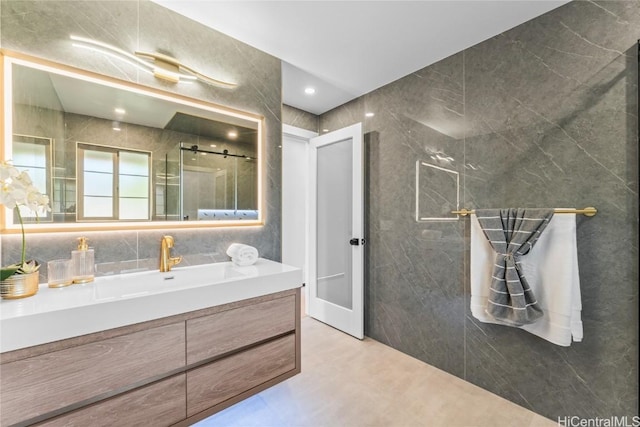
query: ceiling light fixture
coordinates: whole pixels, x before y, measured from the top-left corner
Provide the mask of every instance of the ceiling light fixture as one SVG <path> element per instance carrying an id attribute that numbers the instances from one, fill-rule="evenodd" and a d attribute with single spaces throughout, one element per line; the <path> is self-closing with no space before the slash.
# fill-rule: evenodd
<path id="1" fill-rule="evenodd" d="M 126 113 L 126 110 L 122 108 L 115 108 L 114 111 L 117 114 L 122 114 L 122 115 Z"/>
<path id="2" fill-rule="evenodd" d="M 235 88 L 237 84 L 216 79 L 203 74 L 167 55 L 156 53 L 151 53 L 135 51 L 135 55 L 125 51 L 117 47 L 95 40 L 79 36 L 71 35 L 70 39 L 79 43 L 73 43 L 73 46 L 87 49 L 104 54 L 119 59 L 128 63 L 145 72 L 152 74 L 157 78 L 175 83 L 182 82 L 188 82 L 198 80 L 206 83 L 212 85 L 230 88 Z"/>
<path id="3" fill-rule="evenodd" d="M 227 137 L 231 139 L 236 139 L 238 137 L 238 133 L 237 132 L 232 130 L 227 133 Z"/>
<path id="4" fill-rule="evenodd" d="M 375 114 L 372 112 L 367 112 L 366 114 L 365 112 L 365 117 L 368 117 L 369 118 L 374 116 Z"/>
<path id="5" fill-rule="evenodd" d="M 141 71 L 149 74 L 153 74 L 152 70 L 148 67 L 148 63 L 125 51 L 116 47 L 94 40 L 82 37 L 71 35 L 71 39 L 81 43 L 72 43 L 72 46 L 88 50 L 118 59 L 131 65 Z"/>
<path id="6" fill-rule="evenodd" d="M 311 95 L 315 94 L 316 91 L 315 88 L 311 87 L 308 87 L 304 89 L 304 92 L 309 95 Z"/>

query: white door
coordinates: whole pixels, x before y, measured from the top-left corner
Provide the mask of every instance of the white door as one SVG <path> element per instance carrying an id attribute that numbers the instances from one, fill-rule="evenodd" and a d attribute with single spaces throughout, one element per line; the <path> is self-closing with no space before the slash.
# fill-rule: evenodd
<path id="1" fill-rule="evenodd" d="M 363 196 L 363 147 L 362 128 L 361 123 L 310 139 L 309 238 L 309 315 L 360 339 L 364 338 L 364 320 L 363 263 L 364 259 Z"/>

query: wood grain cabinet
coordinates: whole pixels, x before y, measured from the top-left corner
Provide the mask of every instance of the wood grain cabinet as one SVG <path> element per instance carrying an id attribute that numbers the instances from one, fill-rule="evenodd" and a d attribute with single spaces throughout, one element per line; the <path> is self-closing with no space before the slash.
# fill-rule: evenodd
<path id="1" fill-rule="evenodd" d="M 295 299 L 294 295 L 243 307 L 193 319 L 187 321 L 186 330 L 187 338 L 187 363 L 191 364 L 260 342 L 291 331 L 295 329 Z"/>
<path id="2" fill-rule="evenodd" d="M 274 340 L 224 359 L 203 366 L 192 370 L 187 373 L 187 416 L 193 416 L 207 409 L 212 406 L 223 402 L 270 380 L 295 369 L 295 344 L 293 334 Z"/>
<path id="3" fill-rule="evenodd" d="M 300 290 L 295 289 L 93 334 L 0 354 L 0 425 L 76 426 L 139 425 L 159 426 L 166 425 L 189 425 L 290 377 L 300 372 Z"/>
<path id="4" fill-rule="evenodd" d="M 185 419 L 186 392 L 186 374 L 183 373 L 155 383 L 120 394 L 114 397 L 46 421 L 36 425 L 40 427 L 76 427 L 139 426 L 165 426 L 177 423 Z"/>

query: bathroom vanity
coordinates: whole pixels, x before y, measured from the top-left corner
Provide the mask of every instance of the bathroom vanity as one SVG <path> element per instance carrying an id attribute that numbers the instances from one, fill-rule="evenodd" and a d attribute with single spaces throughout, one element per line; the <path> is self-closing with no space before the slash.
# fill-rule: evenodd
<path id="1" fill-rule="evenodd" d="M 300 269 L 261 259 L 252 267 L 236 267 L 229 263 L 177 268 L 167 273 L 150 272 L 99 278 L 92 284 L 53 289 L 42 286 L 38 294 L 25 300 L 2 301 L 0 372 L 1 389 L 0 393 L 1 425 L 44 425 L 48 426 L 79 425 L 189 425 L 286 379 L 300 372 L 300 288 L 302 281 Z"/>

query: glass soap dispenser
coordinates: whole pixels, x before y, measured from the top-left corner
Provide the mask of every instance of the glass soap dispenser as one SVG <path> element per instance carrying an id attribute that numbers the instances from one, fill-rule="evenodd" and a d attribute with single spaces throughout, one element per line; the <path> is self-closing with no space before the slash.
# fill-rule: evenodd
<path id="1" fill-rule="evenodd" d="M 72 251 L 73 275 L 73 283 L 78 284 L 92 282 L 94 279 L 94 249 L 88 247 L 87 238 L 81 236 L 78 240 L 78 249 Z"/>

